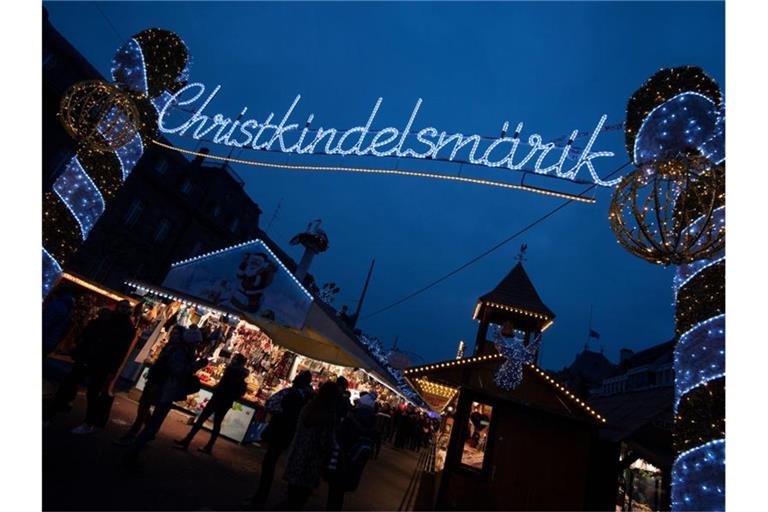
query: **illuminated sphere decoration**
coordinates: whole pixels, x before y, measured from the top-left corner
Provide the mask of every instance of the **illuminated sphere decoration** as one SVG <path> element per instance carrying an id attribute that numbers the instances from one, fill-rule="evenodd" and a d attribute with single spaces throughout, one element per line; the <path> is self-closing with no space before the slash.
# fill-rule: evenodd
<path id="1" fill-rule="evenodd" d="M 630 155 L 635 155 L 635 162 L 639 163 L 635 150 L 635 140 L 642 126 L 646 121 L 649 115 L 658 107 L 672 99 L 685 93 L 690 97 L 691 93 L 707 98 L 717 111 L 721 111 L 723 106 L 720 86 L 700 68 L 695 66 L 682 66 L 673 68 L 664 68 L 660 70 L 647 80 L 630 98 L 627 105 L 627 113 L 625 129 L 625 138 L 627 150 Z"/>
<path id="2" fill-rule="evenodd" d="M 713 100 L 696 92 L 684 92 L 673 97 L 651 111 L 641 125 L 637 133 L 632 154 L 635 165 L 641 165 L 676 154 L 691 147 L 717 164 L 724 159 L 724 116 Z"/>
<path id="3" fill-rule="evenodd" d="M 60 103 L 59 114 L 60 121 L 67 132 L 74 140 L 93 150 L 102 151 L 113 151 L 123 147 L 133 140 L 137 133 L 140 122 L 140 116 L 130 96 L 115 86 L 99 80 L 77 82 L 66 91 Z"/>
<path id="4" fill-rule="evenodd" d="M 175 92 L 185 85 L 189 76 L 190 53 L 186 45 L 178 35 L 168 30 L 156 28 L 148 28 L 136 34 L 119 48 L 112 61 L 112 74 L 114 81 L 125 85 L 127 89 L 151 98 L 161 95 L 164 91 Z"/>
<path id="5" fill-rule="evenodd" d="M 723 249 L 725 242 L 725 219 L 721 209 L 724 205 L 724 165 L 717 165 L 702 156 L 681 156 L 673 159 L 652 162 L 638 168 L 623 178 L 616 189 L 610 206 L 609 221 L 618 242 L 629 252 L 650 262 L 665 265 L 679 265 L 713 256 Z"/>

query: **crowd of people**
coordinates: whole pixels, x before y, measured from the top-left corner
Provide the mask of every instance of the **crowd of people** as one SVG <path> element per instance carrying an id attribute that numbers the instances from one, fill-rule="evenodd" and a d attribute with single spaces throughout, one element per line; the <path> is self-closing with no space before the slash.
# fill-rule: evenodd
<path id="1" fill-rule="evenodd" d="M 352 403 L 346 379 L 342 377 L 326 381 L 315 391 L 312 386 L 312 374 L 305 370 L 294 378 L 291 386 L 276 393 L 265 402 L 270 421 L 260 436 L 266 448 L 255 493 L 243 501 L 244 509 L 260 510 L 267 504 L 278 463 L 285 454 L 284 480 L 288 485 L 285 495 L 277 506 L 277 510 L 301 510 L 322 481 L 328 482 L 327 510 L 342 510 L 345 494 L 357 490 L 368 461 L 379 456 L 382 443 L 389 442 L 396 449 L 418 450 L 427 445 L 436 425 L 424 413 L 403 404 L 397 407 L 378 403 L 376 393 L 361 392 L 359 398 Z M 131 319 L 131 306 L 124 300 L 112 311 L 104 308 L 85 328 L 73 356 L 75 363 L 53 398 L 44 405 L 44 423 L 49 424 L 56 415 L 70 409 L 80 383 L 87 381 L 87 408 L 85 421 L 73 433 L 84 434 L 106 425 L 112 401 L 110 386 L 132 346 L 136 331 Z M 141 453 L 159 431 L 176 401 L 182 400 L 201 389 L 195 373 L 209 361 L 203 355 L 202 334 L 196 326 L 172 325 L 169 340 L 150 370 L 138 404 L 134 422 L 116 444 L 127 447 L 121 461 L 128 467 L 137 467 Z M 246 392 L 245 357 L 235 353 L 207 404 L 185 437 L 174 441 L 178 449 L 186 450 L 207 419 L 213 416 L 213 428 L 208 443 L 199 450 L 210 455 L 219 435 L 222 421 L 234 402 Z"/>

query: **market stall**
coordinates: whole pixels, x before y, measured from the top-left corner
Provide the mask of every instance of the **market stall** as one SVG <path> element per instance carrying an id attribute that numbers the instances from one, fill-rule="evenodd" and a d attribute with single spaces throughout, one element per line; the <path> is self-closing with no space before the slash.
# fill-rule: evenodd
<path id="1" fill-rule="evenodd" d="M 290 385 L 293 378 L 302 371 L 309 370 L 313 376 L 313 386 L 316 390 L 323 382 L 343 376 L 347 379 L 352 400 L 357 399 L 363 391 L 376 391 L 379 402 L 397 405 L 405 400 L 395 389 L 373 373 L 358 367 L 344 366 L 306 356 L 282 346 L 266 331 L 241 314 L 224 308 L 216 308 L 174 291 L 138 282 L 127 283 L 146 304 L 156 304 L 151 308 L 146 308 L 147 313 L 152 315 L 154 325 L 144 344 L 136 353 L 134 361 L 144 367 L 136 383 L 136 389 L 143 390 L 146 380 L 146 375 L 167 342 L 172 326 L 177 324 L 183 327 L 198 326 L 203 334 L 203 342 L 197 356 L 210 358 L 207 366 L 197 372 L 202 390 L 175 404 L 181 409 L 192 414 L 199 414 L 205 406 L 233 354 L 239 353 L 247 358 L 247 393 L 235 403 L 222 424 L 221 435 L 239 442 L 253 441 L 261 425 L 267 418 L 265 407 L 266 400 L 276 392 Z"/>

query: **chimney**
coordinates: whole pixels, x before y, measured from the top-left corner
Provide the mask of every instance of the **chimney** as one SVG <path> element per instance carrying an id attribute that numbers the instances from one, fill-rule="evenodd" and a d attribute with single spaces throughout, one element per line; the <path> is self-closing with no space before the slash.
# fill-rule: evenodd
<path id="1" fill-rule="evenodd" d="M 620 348 L 620 359 L 619 364 L 623 363 L 634 355 L 634 351 L 630 349 L 626 348 L 622 348 L 621 350 Z"/>

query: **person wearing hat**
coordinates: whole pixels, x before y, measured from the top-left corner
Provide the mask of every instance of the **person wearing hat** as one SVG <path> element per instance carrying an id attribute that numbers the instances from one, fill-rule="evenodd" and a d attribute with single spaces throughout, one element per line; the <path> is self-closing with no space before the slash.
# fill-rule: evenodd
<path id="1" fill-rule="evenodd" d="M 306 370 L 297 375 L 293 380 L 291 387 L 281 390 L 269 400 L 267 406 L 269 411 L 270 402 L 278 401 L 279 405 L 272 415 L 270 422 L 261 435 L 262 440 L 268 445 L 262 464 L 258 490 L 246 502 L 246 506 L 254 510 L 259 509 L 265 504 L 269 496 L 277 464 L 282 454 L 290 446 L 297 428 L 298 419 L 303 407 L 312 397 L 312 375 L 310 371 Z"/>
<path id="2" fill-rule="evenodd" d="M 167 374 L 162 386 L 158 391 L 154 410 L 146 425 L 138 435 L 124 456 L 123 462 L 130 465 L 136 463 L 140 451 L 148 442 L 152 440 L 160 429 L 171 409 L 174 401 L 184 400 L 189 395 L 199 391 L 199 381 L 194 374 L 208 363 L 207 359 L 196 359 L 196 352 L 202 340 L 202 335 L 199 329 L 193 329 L 187 328 L 181 335 L 181 342 L 168 354 L 167 367 Z"/>
<path id="3" fill-rule="evenodd" d="M 327 510 L 341 510 L 343 506 L 344 493 L 355 491 L 359 485 L 363 470 L 373 452 L 377 434 L 376 427 L 375 408 L 377 393 L 362 392 L 354 407 L 342 421 L 336 433 L 336 438 L 339 449 L 339 463 L 337 469 L 329 477 L 329 489 L 327 503 Z"/>

